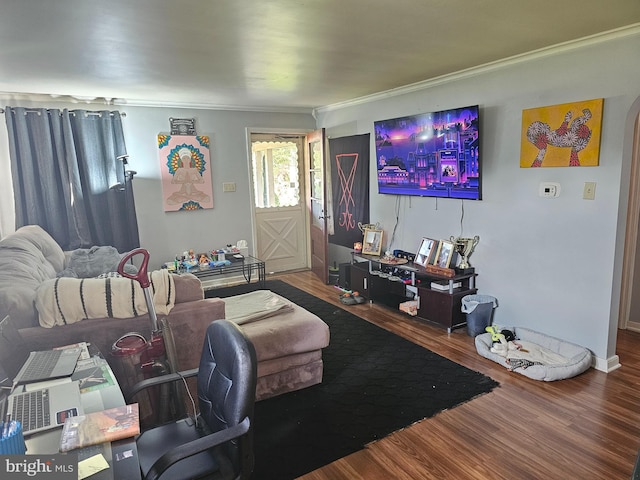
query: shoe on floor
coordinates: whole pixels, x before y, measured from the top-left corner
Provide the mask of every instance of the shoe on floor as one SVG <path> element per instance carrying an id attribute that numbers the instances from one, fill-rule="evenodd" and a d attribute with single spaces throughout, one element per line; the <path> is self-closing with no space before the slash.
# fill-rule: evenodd
<path id="1" fill-rule="evenodd" d="M 344 295 L 340 297 L 340 302 L 346 305 L 353 305 L 357 303 L 357 300 L 353 297 L 350 295 Z"/>

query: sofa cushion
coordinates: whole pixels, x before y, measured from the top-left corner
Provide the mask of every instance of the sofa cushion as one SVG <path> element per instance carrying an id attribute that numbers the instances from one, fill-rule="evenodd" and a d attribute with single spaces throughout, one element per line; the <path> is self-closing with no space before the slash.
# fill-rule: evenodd
<path id="1" fill-rule="evenodd" d="M 19 328 L 37 326 L 37 314 L 34 306 L 35 292 L 38 286 L 44 281 L 55 278 L 56 274 L 64 268 L 65 255 L 61 248 L 47 232 L 37 225 L 28 225 L 20 228 L 0 241 L 0 308 L 0 319 L 9 314 L 13 323 Z"/>
<path id="2" fill-rule="evenodd" d="M 75 323 L 86 318 L 90 319 L 107 317 L 112 318 L 129 318 L 143 315 L 148 311 L 144 292 L 137 281 L 122 277 L 117 277 L 82 279 L 62 277 L 45 281 L 36 289 L 36 308 L 38 312 L 40 325 L 47 328 L 59 325 Z M 149 287 L 157 315 L 168 314 L 175 304 L 175 289 L 173 276 L 166 270 L 157 270 L 150 273 L 151 283 Z"/>
<path id="3" fill-rule="evenodd" d="M 200 300 L 204 299 L 204 291 L 200 279 L 191 273 L 185 273 L 178 275 L 173 275 L 175 287 L 175 304 Z"/>
<path id="4" fill-rule="evenodd" d="M 64 268 L 65 256 L 64 252 L 55 240 L 41 227 L 37 225 L 28 225 L 20 228 L 15 232 L 3 238 L 0 242 L 0 248 L 8 248 L 18 250 L 22 250 L 31 254 L 41 255 L 44 258 L 47 265 L 47 269 L 52 268 L 54 272 L 60 271 Z"/>
<path id="5" fill-rule="evenodd" d="M 316 350 L 328 347 L 330 334 L 328 325 L 312 313 L 294 304 L 294 309 L 283 311 L 276 315 L 258 321 L 242 324 L 241 327 L 254 344 L 259 362 Z"/>
<path id="6" fill-rule="evenodd" d="M 223 298 L 225 305 L 225 317 L 241 326 L 254 345 L 259 363 L 263 361 L 316 350 L 328 347 L 330 334 L 328 325 L 317 316 L 287 299 L 267 290 L 260 290 L 246 294 Z M 253 304 L 252 308 L 245 307 Z"/>

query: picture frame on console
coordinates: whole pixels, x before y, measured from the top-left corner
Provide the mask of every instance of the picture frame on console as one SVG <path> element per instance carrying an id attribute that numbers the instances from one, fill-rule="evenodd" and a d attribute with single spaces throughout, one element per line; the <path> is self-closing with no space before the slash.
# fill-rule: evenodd
<path id="1" fill-rule="evenodd" d="M 382 244 L 383 230 L 368 229 L 364 229 L 364 233 L 362 249 L 362 254 L 369 255 L 379 256 L 381 252 L 382 248 Z"/>
<path id="2" fill-rule="evenodd" d="M 440 240 L 438 250 L 434 260 L 434 265 L 435 265 L 441 268 L 449 268 L 453 254 L 454 250 L 454 245 L 452 242 L 444 240 Z"/>
<path id="3" fill-rule="evenodd" d="M 437 250 L 438 244 L 436 240 L 424 237 L 421 242 L 416 254 L 414 261 L 414 263 L 418 264 L 424 267 L 431 263 L 434 257 Z"/>

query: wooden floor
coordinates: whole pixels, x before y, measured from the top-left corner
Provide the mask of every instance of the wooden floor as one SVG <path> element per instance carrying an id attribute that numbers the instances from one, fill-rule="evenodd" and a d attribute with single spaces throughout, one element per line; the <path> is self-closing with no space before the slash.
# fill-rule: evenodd
<path id="1" fill-rule="evenodd" d="M 483 373 L 500 382 L 500 387 L 467 403 L 424 420 L 369 445 L 360 451 L 301 477 L 308 480 L 468 479 L 550 480 L 589 479 L 630 479 L 640 442 L 640 333 L 619 331 L 617 351 L 622 367 L 608 374 L 592 369 L 575 378 L 554 382 L 541 382 L 528 379 L 478 355 L 466 329 L 458 329 L 449 334 L 442 328 L 375 304 L 344 306 L 339 301 L 339 292 L 335 287 L 324 285 L 309 271 L 268 277 L 278 278 L 469 368 Z"/>

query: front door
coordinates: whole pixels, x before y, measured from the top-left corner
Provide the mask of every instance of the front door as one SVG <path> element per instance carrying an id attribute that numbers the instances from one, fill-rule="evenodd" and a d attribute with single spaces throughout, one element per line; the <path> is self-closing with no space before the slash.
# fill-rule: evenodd
<path id="1" fill-rule="evenodd" d="M 265 262 L 266 272 L 280 272 L 308 268 L 306 221 L 306 212 L 304 199 L 303 162 L 304 135 L 251 134 L 253 196 L 255 201 L 253 206 L 256 230 L 256 256 Z"/>
<path id="2" fill-rule="evenodd" d="M 327 251 L 328 247 L 327 226 L 327 216 L 325 170 L 325 131 L 322 129 L 311 133 L 307 137 L 305 158 L 306 162 L 307 207 L 310 220 L 310 242 L 311 264 L 312 270 L 324 283 L 328 283 Z"/>

